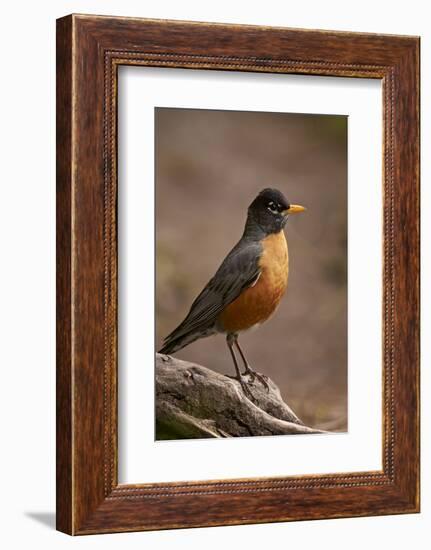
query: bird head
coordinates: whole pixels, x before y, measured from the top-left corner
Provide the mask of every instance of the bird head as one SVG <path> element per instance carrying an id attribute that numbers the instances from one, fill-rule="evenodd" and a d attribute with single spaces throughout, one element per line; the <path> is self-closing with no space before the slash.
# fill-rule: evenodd
<path id="1" fill-rule="evenodd" d="M 250 205 L 248 209 L 248 219 L 258 224 L 261 229 L 267 234 L 276 233 L 283 229 L 287 221 L 289 215 L 301 212 L 306 209 L 302 206 L 291 204 L 280 191 L 276 189 L 266 188 L 260 192 Z"/>

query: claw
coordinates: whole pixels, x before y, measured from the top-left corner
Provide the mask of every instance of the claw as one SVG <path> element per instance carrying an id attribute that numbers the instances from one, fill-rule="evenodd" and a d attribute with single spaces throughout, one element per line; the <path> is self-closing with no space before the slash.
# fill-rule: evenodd
<path id="1" fill-rule="evenodd" d="M 257 378 L 267 391 L 269 394 L 269 387 L 266 376 L 255 371 L 248 367 L 249 368 L 245 370 L 244 374 L 246 374 L 250 376 L 250 381 L 253 382 Z"/>
<path id="2" fill-rule="evenodd" d="M 244 393 L 248 399 L 249 399 L 254 403 L 256 403 L 256 400 L 247 384 L 247 382 L 245 382 L 241 375 L 240 377 L 236 378 L 240 384 Z"/>
<path id="3" fill-rule="evenodd" d="M 234 380 L 238 381 L 246 397 L 255 404 L 257 403 L 257 402 L 250 389 L 248 386 L 247 381 L 245 381 L 241 375 L 239 377 L 237 376 L 226 375 L 228 374 L 224 375 Z"/>

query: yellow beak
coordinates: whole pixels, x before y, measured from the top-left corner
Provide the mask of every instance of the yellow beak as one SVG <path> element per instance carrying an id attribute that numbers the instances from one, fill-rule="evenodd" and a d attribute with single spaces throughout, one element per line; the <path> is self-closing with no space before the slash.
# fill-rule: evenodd
<path id="1" fill-rule="evenodd" d="M 284 213 L 285 214 L 292 214 L 302 212 L 306 210 L 305 207 L 299 205 L 295 205 L 294 204 L 290 205 L 289 209 L 285 210 Z"/>

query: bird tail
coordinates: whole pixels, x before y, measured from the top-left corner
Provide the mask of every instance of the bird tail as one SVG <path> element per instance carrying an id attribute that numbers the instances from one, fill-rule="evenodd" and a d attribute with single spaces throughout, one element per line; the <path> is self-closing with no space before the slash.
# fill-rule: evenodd
<path id="1" fill-rule="evenodd" d="M 190 333 L 183 335 L 179 336 L 175 336 L 175 331 L 171 334 L 164 340 L 163 347 L 159 351 L 159 353 L 164 354 L 171 354 L 176 352 L 180 350 L 189 344 L 200 338 L 200 335 L 195 333 Z"/>
<path id="2" fill-rule="evenodd" d="M 184 332 L 181 325 L 165 338 L 163 346 L 158 352 L 162 354 L 172 354 L 199 339 L 207 337 L 217 332 L 215 328 L 211 327 L 205 329 L 195 330 Z"/>

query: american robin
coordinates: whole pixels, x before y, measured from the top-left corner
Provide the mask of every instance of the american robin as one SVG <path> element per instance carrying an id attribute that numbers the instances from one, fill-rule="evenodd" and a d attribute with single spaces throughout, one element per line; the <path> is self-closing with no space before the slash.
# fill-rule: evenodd
<path id="1" fill-rule="evenodd" d="M 160 353 L 171 354 L 199 339 L 218 333 L 226 334 L 226 341 L 233 360 L 236 372 L 236 377 L 247 396 L 253 398 L 243 376 L 249 375 L 249 381 L 253 382 L 257 378 L 268 390 L 268 385 L 264 376 L 251 369 L 238 342 L 238 336 L 241 332 L 261 324 L 273 314 L 286 290 L 288 279 L 288 250 L 284 230 L 289 214 L 301 212 L 306 209 L 302 206 L 290 204 L 280 191 L 267 188 L 260 192 L 250 205 L 242 237 L 226 257 L 213 277 L 194 301 L 188 314 L 178 327 L 166 337 Z M 245 368 L 244 374 L 241 373 L 233 347 L 237 348 Z"/>

